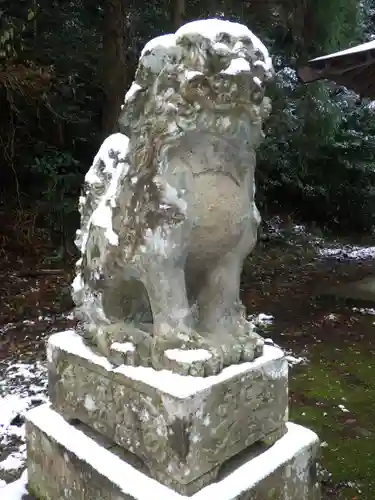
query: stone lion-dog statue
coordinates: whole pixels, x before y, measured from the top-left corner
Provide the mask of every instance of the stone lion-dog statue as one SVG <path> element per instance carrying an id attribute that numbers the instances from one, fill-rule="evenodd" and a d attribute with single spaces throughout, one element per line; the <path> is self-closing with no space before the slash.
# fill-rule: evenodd
<path id="1" fill-rule="evenodd" d="M 264 95 L 264 86 L 273 76 L 272 64 L 266 48 L 246 26 L 224 20 L 210 19 L 185 24 L 175 33 L 153 39 L 143 48 L 133 84 L 126 95 L 119 119 L 119 131 L 104 141 L 87 174 L 79 204 L 82 224 L 77 232 L 76 244 L 81 254 L 72 288 L 80 332 L 86 341 L 115 365 L 125 364 L 171 370 L 184 375 L 207 376 L 217 374 L 226 366 L 252 360 L 263 353 L 263 341 L 247 318 L 239 296 L 243 261 L 256 244 L 260 216 L 255 204 L 255 152 L 263 136 L 262 125 L 270 110 L 270 102 Z"/>

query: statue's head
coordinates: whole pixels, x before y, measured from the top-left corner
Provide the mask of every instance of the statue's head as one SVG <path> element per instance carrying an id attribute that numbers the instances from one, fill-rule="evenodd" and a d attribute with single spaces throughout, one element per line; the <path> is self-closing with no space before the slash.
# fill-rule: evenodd
<path id="1" fill-rule="evenodd" d="M 184 25 L 174 34 L 165 35 L 152 40 L 146 44 L 141 54 L 134 82 L 125 97 L 125 101 L 119 120 L 120 130 L 136 142 L 149 142 L 152 135 L 155 148 L 155 141 L 164 144 L 192 130 L 208 130 L 221 134 L 233 134 L 240 124 L 247 126 L 250 137 L 250 146 L 256 148 L 262 136 L 262 121 L 270 113 L 270 102 L 264 95 L 265 84 L 273 77 L 272 63 L 264 44 L 244 25 L 216 19 L 195 21 Z"/>

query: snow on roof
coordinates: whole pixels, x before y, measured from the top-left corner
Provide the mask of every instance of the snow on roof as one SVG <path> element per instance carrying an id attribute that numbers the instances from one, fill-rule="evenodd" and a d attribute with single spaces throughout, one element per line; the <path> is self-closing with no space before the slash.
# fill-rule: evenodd
<path id="1" fill-rule="evenodd" d="M 344 50 L 333 53 L 313 59 L 310 62 L 323 60 L 341 56 L 349 54 L 354 54 L 362 52 L 369 50 L 375 49 L 375 40 L 371 41 L 363 44 L 357 45 Z"/>

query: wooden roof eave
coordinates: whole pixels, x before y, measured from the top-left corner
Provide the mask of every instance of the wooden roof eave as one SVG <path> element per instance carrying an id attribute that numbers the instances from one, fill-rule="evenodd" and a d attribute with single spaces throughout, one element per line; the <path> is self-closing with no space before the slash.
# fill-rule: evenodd
<path id="1" fill-rule="evenodd" d="M 305 83 L 309 83 L 321 79 L 329 79 L 352 71 L 373 65 L 375 66 L 375 48 L 370 50 L 348 54 L 327 56 L 310 60 L 307 64 L 297 69 L 297 73 L 300 79 Z"/>

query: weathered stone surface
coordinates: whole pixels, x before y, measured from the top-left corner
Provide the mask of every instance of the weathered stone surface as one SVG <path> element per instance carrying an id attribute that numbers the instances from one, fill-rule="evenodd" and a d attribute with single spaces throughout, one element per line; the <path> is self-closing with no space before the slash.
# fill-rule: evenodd
<path id="1" fill-rule="evenodd" d="M 27 417 L 27 430 L 29 490 L 39 500 L 183 500 L 188 498 L 195 500 L 320 500 L 320 495 L 316 477 L 315 461 L 318 449 L 318 438 L 314 433 L 300 426 L 291 423 L 287 424 L 288 431 L 275 445 L 265 450 L 256 446 L 232 461 L 228 462 L 221 472 L 218 481 L 206 487 L 189 497 L 178 493 L 150 478 L 125 461 L 114 449 L 102 444 L 67 422 L 46 405 L 30 411 Z"/>
<path id="2" fill-rule="evenodd" d="M 255 204 L 255 152 L 263 136 L 262 125 L 270 110 L 270 102 L 265 96 L 265 86 L 274 74 L 271 59 L 263 43 L 245 26 L 218 19 L 209 19 L 186 24 L 175 33 L 152 39 L 142 50 L 134 82 L 126 95 L 119 121 L 120 133 L 112 135 L 105 140 L 85 178 L 85 184 L 80 200 L 81 226 L 77 233 L 77 246 L 81 254 L 72 288 L 77 317 L 81 321 L 83 336 L 113 362 L 170 369 L 181 374 L 208 376 L 220 372 L 225 366 L 255 359 L 262 354 L 263 341 L 246 318 L 239 294 L 241 269 L 245 258 L 255 247 L 260 216 Z M 113 343 L 120 343 L 132 348 L 121 360 L 114 352 Z"/>
<path id="3" fill-rule="evenodd" d="M 226 368 L 218 375 L 204 378 L 183 376 L 166 371 L 156 371 L 151 368 L 123 366 L 118 367 L 111 365 L 105 357 L 94 354 L 84 343 L 81 337 L 73 331 L 66 331 L 51 336 L 48 344 L 49 388 L 51 401 L 55 409 L 67 419 L 78 419 L 139 457 L 148 467 L 152 476 L 165 484 L 171 485 L 175 483 L 188 484 L 206 475 L 200 482 L 207 484 L 222 463 L 257 441 L 274 440 L 284 433 L 288 404 L 288 366 L 282 351 L 266 345 L 264 355 L 253 362 L 245 363 Z"/>
<path id="4" fill-rule="evenodd" d="M 281 350 L 265 344 L 246 317 L 239 293 L 242 263 L 256 243 L 260 215 L 255 204 L 255 152 L 263 136 L 262 125 L 271 108 L 264 90 L 274 71 L 267 49 L 246 26 L 217 19 L 189 23 L 174 33 L 150 41 L 142 51 L 134 82 L 127 94 L 119 120 L 120 133 L 107 137 L 87 174 L 80 202 L 81 224 L 76 241 L 80 254 L 72 288 L 79 328 L 53 335 L 48 342 L 49 390 L 52 407 L 42 406 L 29 412 L 26 427 L 30 492 L 39 500 L 183 500 L 189 496 L 195 500 L 318 500 L 319 494 L 313 473 L 318 440 L 313 432 L 288 423 L 288 365 Z"/>

